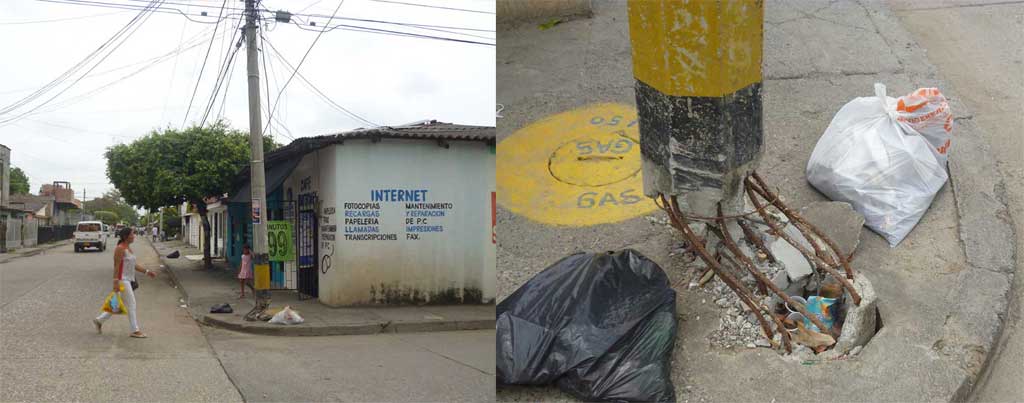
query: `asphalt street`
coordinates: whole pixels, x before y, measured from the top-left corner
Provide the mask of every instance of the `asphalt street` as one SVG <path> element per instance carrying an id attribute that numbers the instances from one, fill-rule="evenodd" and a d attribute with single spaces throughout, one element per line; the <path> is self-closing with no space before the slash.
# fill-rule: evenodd
<path id="1" fill-rule="evenodd" d="M 258 336 L 198 326 L 180 305 L 180 295 L 164 275 L 155 279 L 143 278 L 137 294 L 140 324 L 149 339 L 130 339 L 127 317 L 113 317 L 105 324 L 103 334 L 97 334 L 91 322 L 111 285 L 112 247 L 105 252 L 74 253 L 71 244 L 31 257 L 17 258 L 0 266 L 0 401 L 484 401 L 494 400 L 494 331 L 483 331 L 361 336 L 299 337 Z M 133 247 L 142 265 L 159 266 L 154 251 L 141 239 Z"/>

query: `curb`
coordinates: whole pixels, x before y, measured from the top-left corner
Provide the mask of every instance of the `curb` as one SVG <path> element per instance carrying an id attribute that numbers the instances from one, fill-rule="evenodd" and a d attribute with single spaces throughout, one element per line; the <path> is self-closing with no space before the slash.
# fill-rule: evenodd
<path id="1" fill-rule="evenodd" d="M 413 333 L 494 329 L 496 325 L 496 320 L 436 321 L 370 322 L 356 323 L 343 325 L 311 326 L 302 325 L 288 326 L 273 326 L 242 324 L 225 321 L 215 316 L 195 312 L 191 307 L 190 299 L 186 288 L 182 286 L 172 267 L 166 263 L 165 258 L 156 248 L 155 244 L 150 243 L 166 273 L 185 300 L 189 314 L 197 323 L 207 326 L 245 333 L 272 336 L 300 337 L 319 336 L 366 335 L 386 333 Z"/>
<path id="2" fill-rule="evenodd" d="M 418 321 L 406 322 L 369 322 L 347 325 L 335 325 L 311 327 L 302 325 L 273 327 L 233 323 L 222 320 L 213 316 L 204 314 L 197 321 L 205 325 L 246 333 L 276 336 L 327 336 L 385 334 L 414 333 L 495 329 L 496 320 L 441 321 L 422 322 Z"/>
<path id="3" fill-rule="evenodd" d="M 35 256 L 44 252 L 48 250 L 52 249 L 72 243 L 74 239 L 69 239 L 52 243 L 44 244 L 44 246 L 36 246 L 36 249 L 28 252 L 10 256 L 3 260 L 0 260 L 0 263 L 5 263 L 19 258 Z"/>

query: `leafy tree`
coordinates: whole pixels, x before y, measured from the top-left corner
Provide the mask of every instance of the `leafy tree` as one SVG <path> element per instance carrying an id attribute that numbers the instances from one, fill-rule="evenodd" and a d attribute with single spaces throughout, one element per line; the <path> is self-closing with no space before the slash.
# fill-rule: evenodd
<path id="1" fill-rule="evenodd" d="M 107 175 L 127 203 L 144 207 L 151 210 L 187 202 L 195 207 L 200 216 L 204 230 L 204 265 L 208 268 L 212 267 L 210 257 L 210 226 L 204 197 L 223 195 L 231 190 L 233 180 L 240 171 L 248 165 L 250 153 L 248 133 L 231 129 L 223 122 L 217 122 L 211 126 L 203 127 L 194 126 L 183 130 L 172 129 L 156 130 L 130 144 L 116 145 L 107 149 Z M 277 146 L 268 138 L 264 137 L 264 150 L 269 151 Z"/>
<path id="2" fill-rule="evenodd" d="M 114 212 L 108 211 L 103 211 L 101 210 L 92 212 L 92 213 L 96 219 L 108 225 L 114 225 L 120 222 L 120 218 L 118 214 Z"/>
<path id="3" fill-rule="evenodd" d="M 29 180 L 26 174 L 18 167 L 11 167 L 10 172 L 10 181 L 9 190 L 11 194 L 28 194 L 30 190 Z"/>
<path id="4" fill-rule="evenodd" d="M 103 194 L 103 196 L 83 203 L 83 209 L 87 212 L 95 215 L 98 211 L 108 211 L 114 213 L 127 224 L 134 225 L 138 223 L 138 213 L 136 209 L 125 201 L 117 189 L 113 189 Z"/>

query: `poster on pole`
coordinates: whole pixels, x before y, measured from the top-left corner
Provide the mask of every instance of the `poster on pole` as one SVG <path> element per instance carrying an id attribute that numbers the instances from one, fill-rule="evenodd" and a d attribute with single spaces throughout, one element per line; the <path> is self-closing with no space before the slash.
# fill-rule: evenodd
<path id="1" fill-rule="evenodd" d="M 278 262 L 291 261 L 295 261 L 295 254 L 294 241 L 292 235 L 292 226 L 290 222 L 285 220 L 273 220 L 267 222 L 268 240 L 268 250 L 269 260 Z"/>
<path id="2" fill-rule="evenodd" d="M 255 226 L 261 224 L 260 207 L 260 199 L 252 199 L 251 210 L 252 208 L 252 222 Z"/>

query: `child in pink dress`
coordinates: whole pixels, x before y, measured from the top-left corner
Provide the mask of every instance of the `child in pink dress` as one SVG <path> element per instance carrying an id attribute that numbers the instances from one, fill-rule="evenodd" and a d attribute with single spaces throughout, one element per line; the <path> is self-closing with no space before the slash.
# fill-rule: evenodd
<path id="1" fill-rule="evenodd" d="M 241 292 L 239 298 L 245 298 L 245 285 L 247 280 L 253 278 L 252 263 L 252 258 L 251 251 L 248 245 L 244 245 L 239 272 L 237 277 L 239 280 Z"/>

